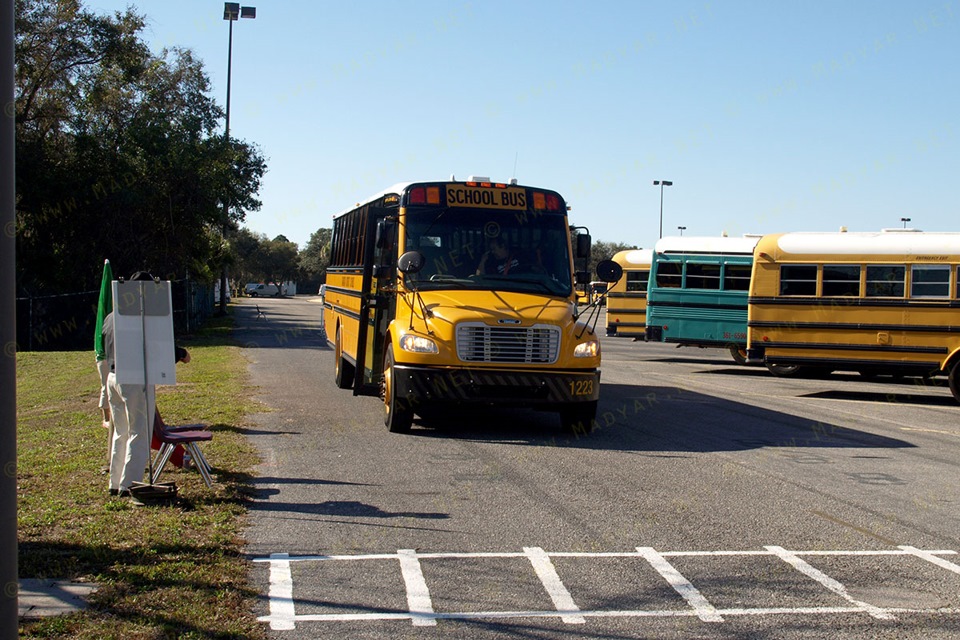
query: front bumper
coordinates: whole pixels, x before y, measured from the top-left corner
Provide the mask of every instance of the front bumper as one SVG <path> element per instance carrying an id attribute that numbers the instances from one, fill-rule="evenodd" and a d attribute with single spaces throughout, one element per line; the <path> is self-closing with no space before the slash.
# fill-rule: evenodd
<path id="1" fill-rule="evenodd" d="M 596 401 L 599 397 L 600 370 L 554 372 L 481 369 L 441 369 L 402 365 L 394 367 L 393 381 L 396 397 L 406 399 L 413 405 L 437 403 L 475 402 L 498 405 L 542 407 Z"/>

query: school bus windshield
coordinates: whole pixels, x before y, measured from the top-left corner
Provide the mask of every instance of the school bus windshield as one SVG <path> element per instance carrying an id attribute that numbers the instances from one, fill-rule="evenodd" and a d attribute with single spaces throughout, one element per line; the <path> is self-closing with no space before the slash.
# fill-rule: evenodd
<path id="1" fill-rule="evenodd" d="M 404 251 L 418 250 L 425 258 L 422 270 L 406 276 L 406 285 L 423 290 L 459 288 L 470 289 L 490 289 L 562 296 L 569 296 L 571 292 L 571 263 L 569 255 L 568 231 L 563 213 L 532 213 L 461 207 L 411 207 L 406 210 Z"/>

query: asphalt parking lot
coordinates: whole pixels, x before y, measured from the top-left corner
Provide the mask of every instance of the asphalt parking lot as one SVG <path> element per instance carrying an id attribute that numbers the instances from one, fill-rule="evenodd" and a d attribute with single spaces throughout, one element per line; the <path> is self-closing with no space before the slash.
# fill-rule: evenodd
<path id="1" fill-rule="evenodd" d="M 818 379 L 778 379 L 761 368 L 736 366 L 727 353 L 605 338 L 599 425 L 589 437 L 563 435 L 553 414 L 492 408 L 438 423 L 418 421 L 409 435 L 389 434 L 383 426 L 380 401 L 337 390 L 315 300 L 300 298 L 259 302 L 268 320 L 249 319 L 243 334 L 255 382 L 272 411 L 260 415 L 250 436 L 264 454 L 248 536 L 252 582 L 263 597 L 260 615 L 274 637 L 563 637 L 763 637 L 798 638 L 953 637 L 960 620 L 960 566 L 957 405 L 944 385 L 836 374 Z"/>

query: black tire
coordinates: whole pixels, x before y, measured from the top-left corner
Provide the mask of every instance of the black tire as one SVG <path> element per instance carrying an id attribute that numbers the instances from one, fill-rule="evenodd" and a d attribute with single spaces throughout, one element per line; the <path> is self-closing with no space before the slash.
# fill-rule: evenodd
<path id="1" fill-rule="evenodd" d="M 951 367 L 948 379 L 949 381 L 949 387 L 955 399 L 960 403 L 960 361 L 956 361 Z"/>
<path id="2" fill-rule="evenodd" d="M 388 345 L 384 360 L 383 383 L 384 407 L 384 424 L 391 433 L 407 433 L 412 428 L 413 412 L 406 400 L 397 398 L 394 385 L 395 363 L 392 345 Z"/>
<path id="3" fill-rule="evenodd" d="M 730 345 L 729 349 L 732 357 L 736 364 L 741 365 L 746 365 L 747 361 L 747 354 L 746 347 L 737 345 Z"/>
<path id="4" fill-rule="evenodd" d="M 577 403 L 563 408 L 559 414 L 561 422 L 561 426 L 564 431 L 577 436 L 584 436 L 590 433 L 594 427 L 597 409 L 597 401 Z"/>
<path id="5" fill-rule="evenodd" d="M 348 389 L 352 387 L 355 375 L 355 367 L 345 359 L 342 352 L 342 344 L 340 327 L 337 328 L 335 347 L 335 381 L 338 388 L 343 389 Z"/>
<path id="6" fill-rule="evenodd" d="M 256 291 L 251 291 L 249 295 L 251 296 L 249 297 L 254 297 L 254 298 L 258 297 L 258 295 Z"/>
<path id="7" fill-rule="evenodd" d="M 802 370 L 801 365 L 782 365 L 766 363 L 766 366 L 770 373 L 778 377 L 786 378 L 799 376 Z"/>

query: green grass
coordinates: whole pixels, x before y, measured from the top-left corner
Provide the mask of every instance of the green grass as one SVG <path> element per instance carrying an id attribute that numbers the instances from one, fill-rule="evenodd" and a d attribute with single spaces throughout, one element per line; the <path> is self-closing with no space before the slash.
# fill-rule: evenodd
<path id="1" fill-rule="evenodd" d="M 174 504 L 135 507 L 124 499 L 107 497 L 107 477 L 101 470 L 107 463 L 107 431 L 102 427 L 98 408 L 99 382 L 92 351 L 76 352 L 18 353 L 17 360 L 19 577 L 64 579 L 98 583 L 89 609 L 72 615 L 20 624 L 20 638 L 264 638 L 265 630 L 252 613 L 256 594 L 247 586 L 248 563 L 241 552 L 246 503 L 256 454 L 241 432 L 246 415 L 264 410 L 251 401 L 247 365 L 238 348 L 229 344 L 230 317 L 213 321 L 201 334 L 180 342 L 190 350 L 191 363 L 177 365 L 177 386 L 159 387 L 157 404 L 167 423 L 206 422 L 214 433 L 212 442 L 200 444 L 218 482 L 208 489 L 196 471 L 182 471 L 168 464 L 160 480 L 176 482 L 179 496 Z"/>

